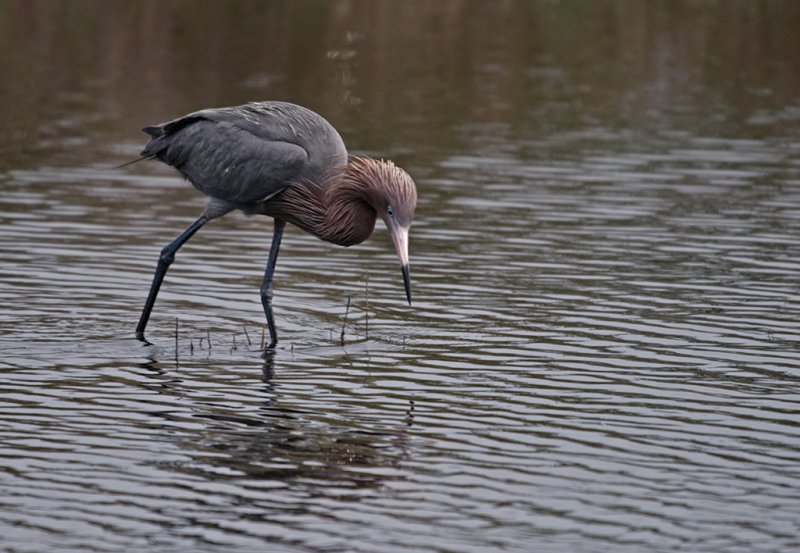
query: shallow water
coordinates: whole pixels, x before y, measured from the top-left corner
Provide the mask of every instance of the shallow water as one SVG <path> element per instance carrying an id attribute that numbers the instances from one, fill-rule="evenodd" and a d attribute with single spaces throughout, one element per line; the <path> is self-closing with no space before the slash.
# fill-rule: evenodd
<path id="1" fill-rule="evenodd" d="M 800 166 L 800 70 L 796 57 L 800 11 L 792 2 L 703 3 L 689 2 L 397 3 L 236 2 L 187 11 L 183 3 L 84 3 L 5 4 L 0 10 L 0 37 L 18 46 L 0 49 L 0 61 L 16 78 L 0 94 L 0 119 L 12 130 L 0 139 L 0 532 L 6 551 L 255 550 L 298 551 L 565 551 L 788 551 L 800 546 L 799 294 Z M 393 158 L 416 178 L 421 195 L 411 240 L 414 306 L 405 305 L 401 277 L 385 229 L 360 246 L 343 250 L 289 228 L 276 273 L 275 312 L 283 346 L 266 362 L 261 355 L 263 317 L 258 292 L 271 234 L 271 221 L 234 214 L 209 224 L 180 251 L 158 298 L 145 345 L 132 338 L 160 248 L 191 223 L 204 206 L 203 198 L 169 169 L 153 162 L 111 169 L 135 156 L 144 141 L 137 128 L 199 108 L 256 99 L 284 97 L 313 107 L 332 119 L 353 151 Z"/>

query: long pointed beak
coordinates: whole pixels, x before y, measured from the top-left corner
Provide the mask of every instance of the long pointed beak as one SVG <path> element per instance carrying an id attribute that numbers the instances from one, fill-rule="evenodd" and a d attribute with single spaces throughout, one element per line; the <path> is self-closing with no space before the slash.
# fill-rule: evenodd
<path id="1" fill-rule="evenodd" d="M 396 253 L 400 262 L 406 295 L 409 305 L 411 305 L 411 284 L 409 267 L 408 244 L 408 227 L 392 226 L 390 230 Z"/>
<path id="2" fill-rule="evenodd" d="M 407 264 L 401 267 L 407 299 L 409 305 L 411 305 L 411 283 L 410 278 L 409 265 Z"/>

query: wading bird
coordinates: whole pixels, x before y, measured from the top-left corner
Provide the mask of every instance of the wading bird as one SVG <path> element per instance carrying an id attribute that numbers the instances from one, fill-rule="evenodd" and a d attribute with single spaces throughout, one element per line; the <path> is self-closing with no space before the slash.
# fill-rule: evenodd
<path id="1" fill-rule="evenodd" d="M 151 137 L 138 160 L 157 159 L 174 168 L 210 199 L 200 217 L 173 241 L 162 249 L 149 293 L 136 330 L 136 337 L 143 342 L 145 329 L 164 277 L 178 249 L 208 222 L 237 209 L 248 215 L 266 215 L 274 218 L 274 233 L 261 289 L 261 299 L 270 334 L 269 348 L 274 349 L 278 341 L 272 308 L 272 281 L 284 226 L 289 222 L 325 241 L 344 246 L 359 244 L 371 235 L 379 215 L 390 232 L 401 266 L 407 300 L 411 304 L 408 246 L 408 233 L 415 210 L 417 195 L 415 184 L 409 175 L 391 162 L 364 157 L 350 157 L 339 134 L 329 122 L 313 111 L 290 103 L 270 101 L 251 103 L 240 106 L 201 110 L 171 121 L 142 129 Z"/>

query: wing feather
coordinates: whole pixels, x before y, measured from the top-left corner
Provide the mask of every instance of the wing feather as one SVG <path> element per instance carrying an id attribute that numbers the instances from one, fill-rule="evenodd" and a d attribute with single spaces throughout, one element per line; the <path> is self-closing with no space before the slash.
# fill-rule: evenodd
<path id="1" fill-rule="evenodd" d="M 309 154 L 302 147 L 288 142 L 263 140 L 242 129 L 230 124 L 198 119 L 170 134 L 151 140 L 142 155 L 153 156 L 175 168 L 199 190 L 209 196 L 230 202 L 243 204 L 265 200 L 281 191 L 292 182 L 302 178 Z"/>
<path id="2" fill-rule="evenodd" d="M 235 203 L 248 203 L 262 201 L 278 193 L 294 181 L 316 178 L 333 165 L 347 163 L 347 153 L 339 134 L 324 118 L 306 108 L 285 102 L 259 102 L 234 107 L 202 110 L 168 122 L 142 129 L 152 137 L 142 153 L 143 157 L 154 157 L 176 168 L 197 188 L 209 196 Z"/>

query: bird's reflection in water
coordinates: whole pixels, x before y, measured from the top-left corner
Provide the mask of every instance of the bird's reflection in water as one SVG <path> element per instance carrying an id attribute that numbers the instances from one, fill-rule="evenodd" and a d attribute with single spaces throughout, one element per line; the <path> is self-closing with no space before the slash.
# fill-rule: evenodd
<path id="1" fill-rule="evenodd" d="M 328 413 L 310 405 L 312 398 L 288 389 L 276 380 L 276 357 L 273 353 L 263 358 L 260 400 L 255 401 L 252 388 L 245 390 L 248 395 L 221 398 L 219 394 L 198 398 L 196 390 L 180 389 L 189 382 L 178 379 L 161 380 L 167 375 L 160 374 L 160 385 L 175 394 L 192 399 L 191 420 L 206 422 L 199 428 L 182 424 L 179 433 L 170 425 L 172 435 L 179 441 L 180 450 L 191 459 L 172 464 L 170 469 L 215 481 L 241 478 L 283 481 L 334 482 L 358 488 L 380 486 L 384 478 L 385 470 L 363 470 L 396 467 L 410 454 L 408 430 L 413 421 L 413 401 L 408 411 L 393 421 L 352 416 L 334 404 Z"/>

